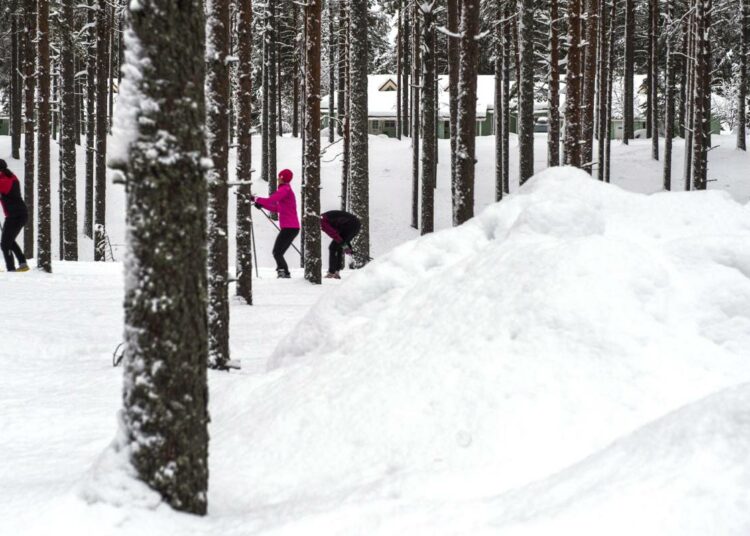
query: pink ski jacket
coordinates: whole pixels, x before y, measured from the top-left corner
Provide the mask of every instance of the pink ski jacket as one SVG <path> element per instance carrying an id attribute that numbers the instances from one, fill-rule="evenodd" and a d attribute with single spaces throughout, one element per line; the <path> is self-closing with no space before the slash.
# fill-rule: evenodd
<path id="1" fill-rule="evenodd" d="M 255 197 L 255 202 L 270 211 L 279 213 L 279 218 L 280 228 L 288 228 L 299 229 L 300 225 L 297 213 L 296 198 L 291 186 L 287 183 L 283 183 L 278 188 L 269 198 Z"/>

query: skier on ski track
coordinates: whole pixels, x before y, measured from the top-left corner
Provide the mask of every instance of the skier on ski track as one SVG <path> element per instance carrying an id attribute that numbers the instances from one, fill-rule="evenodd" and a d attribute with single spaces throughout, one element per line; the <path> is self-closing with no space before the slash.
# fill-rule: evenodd
<path id="1" fill-rule="evenodd" d="M 279 187 L 269 198 L 250 196 L 257 208 L 263 208 L 279 214 L 280 231 L 273 247 L 273 255 L 277 265 L 277 278 L 287 278 L 291 277 L 284 255 L 300 231 L 300 226 L 297 212 L 296 197 L 289 183 L 293 178 L 293 172 L 288 169 L 283 169 L 278 173 Z"/>
<path id="2" fill-rule="evenodd" d="M 20 183 L 17 177 L 9 170 L 5 161 L 0 159 L 0 200 L 5 216 L 0 242 L 0 248 L 3 254 L 8 272 L 25 272 L 29 270 L 25 256 L 15 240 L 27 222 L 28 216 L 28 209 L 21 195 Z M 15 268 L 14 254 L 18 260 L 19 268 Z"/>
<path id="3" fill-rule="evenodd" d="M 352 250 L 351 241 L 357 234 L 361 227 L 361 222 L 356 216 L 348 212 L 339 210 L 333 210 L 321 214 L 321 228 L 332 240 L 329 249 L 329 270 L 325 277 L 326 278 L 340 279 L 339 271 L 344 267 L 344 254 L 352 255 Z"/>

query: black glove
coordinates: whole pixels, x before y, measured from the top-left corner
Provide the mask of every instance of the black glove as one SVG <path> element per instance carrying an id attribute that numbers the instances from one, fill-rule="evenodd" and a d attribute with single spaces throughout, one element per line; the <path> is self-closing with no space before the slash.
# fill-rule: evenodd
<path id="1" fill-rule="evenodd" d="M 254 205 L 257 209 L 262 209 L 263 207 L 259 204 L 261 203 L 255 202 Z"/>

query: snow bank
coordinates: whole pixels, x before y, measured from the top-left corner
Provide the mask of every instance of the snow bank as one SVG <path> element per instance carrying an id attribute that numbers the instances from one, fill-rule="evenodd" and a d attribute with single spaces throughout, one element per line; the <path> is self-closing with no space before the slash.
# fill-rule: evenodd
<path id="1" fill-rule="evenodd" d="M 375 262 L 324 297 L 277 348 L 263 383 L 246 395 L 232 424 L 213 432 L 214 457 L 244 452 L 231 469 L 253 483 L 235 506 L 239 509 L 305 500 L 319 505 L 398 498 L 402 501 L 470 501 L 505 493 L 561 471 L 653 420 L 716 391 L 750 379 L 750 210 L 721 192 L 638 195 L 593 180 L 578 170 L 559 168 L 537 175 L 513 197 L 493 206 L 466 225 L 407 243 Z M 222 403 L 243 396 L 233 391 L 219 394 Z M 232 476 L 213 472 L 215 485 Z M 233 432 L 242 425 L 250 429 L 240 437 Z"/>

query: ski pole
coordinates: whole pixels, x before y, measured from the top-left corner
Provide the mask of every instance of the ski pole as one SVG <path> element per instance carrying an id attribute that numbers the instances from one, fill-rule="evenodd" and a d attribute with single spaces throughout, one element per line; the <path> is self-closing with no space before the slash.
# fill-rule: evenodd
<path id="1" fill-rule="evenodd" d="M 274 220 L 271 218 L 269 214 L 265 212 L 262 208 L 258 208 L 274 226 L 280 233 L 281 230 Z M 300 250 L 292 243 L 291 245 L 297 253 L 301 256 L 302 256 L 302 254 Z"/>

